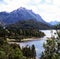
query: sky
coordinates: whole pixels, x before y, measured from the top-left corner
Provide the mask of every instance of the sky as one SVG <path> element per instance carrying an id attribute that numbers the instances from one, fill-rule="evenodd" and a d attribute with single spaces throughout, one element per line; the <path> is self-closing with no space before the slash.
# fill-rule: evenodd
<path id="1" fill-rule="evenodd" d="M 10 12 L 21 7 L 25 7 L 27 9 L 31 10 L 36 13 L 40 15 L 46 22 L 55 21 L 60 21 L 60 0 L 0 0 L 0 12 L 5 11 Z"/>

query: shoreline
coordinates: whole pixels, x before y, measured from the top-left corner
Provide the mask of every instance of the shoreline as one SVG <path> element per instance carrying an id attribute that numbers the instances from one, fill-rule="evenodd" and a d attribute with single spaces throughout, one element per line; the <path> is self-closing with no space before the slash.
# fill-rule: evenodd
<path id="1" fill-rule="evenodd" d="M 27 42 L 27 41 L 35 41 L 35 40 L 38 40 L 42 38 L 36 38 L 36 37 L 32 37 L 32 38 L 26 38 L 26 39 L 22 39 L 21 42 Z M 43 38 L 43 37 L 42 37 Z"/>
<path id="2" fill-rule="evenodd" d="M 43 39 L 45 37 L 39 38 L 31 37 L 33 38 L 27 38 L 22 40 L 20 43 L 25 42 L 33 41 L 37 41 Z M 9 41 L 11 42 L 7 42 L 11 44 L 12 42 L 12 44 L 16 43 L 16 44 L 20 42 L 18 41 Z"/>

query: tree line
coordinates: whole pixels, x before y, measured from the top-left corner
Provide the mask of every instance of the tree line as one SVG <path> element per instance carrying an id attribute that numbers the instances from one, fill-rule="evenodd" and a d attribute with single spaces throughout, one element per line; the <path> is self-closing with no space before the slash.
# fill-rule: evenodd
<path id="1" fill-rule="evenodd" d="M 0 37 L 5 37 L 3 36 L 7 37 L 5 38 L 16 39 L 16 41 L 21 41 L 21 39 L 25 38 L 38 37 L 40 38 L 45 36 L 46 35 L 42 32 L 36 29 L 23 29 L 11 27 L 7 28 L 0 27 Z"/>

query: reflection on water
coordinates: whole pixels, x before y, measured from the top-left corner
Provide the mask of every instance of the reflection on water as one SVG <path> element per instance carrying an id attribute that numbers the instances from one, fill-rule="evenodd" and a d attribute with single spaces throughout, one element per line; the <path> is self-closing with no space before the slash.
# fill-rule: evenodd
<path id="1" fill-rule="evenodd" d="M 27 45 L 32 46 L 34 44 L 36 49 L 36 53 L 37 59 L 39 58 L 44 50 L 43 45 L 44 42 L 46 41 L 47 37 L 51 37 L 51 30 L 40 30 L 46 34 L 46 36 L 42 38 L 40 38 L 37 40 L 33 41 L 23 42 L 19 43 L 19 44 L 22 49 L 22 45 L 24 47 Z M 53 34 L 55 31 L 56 30 L 53 30 Z"/>

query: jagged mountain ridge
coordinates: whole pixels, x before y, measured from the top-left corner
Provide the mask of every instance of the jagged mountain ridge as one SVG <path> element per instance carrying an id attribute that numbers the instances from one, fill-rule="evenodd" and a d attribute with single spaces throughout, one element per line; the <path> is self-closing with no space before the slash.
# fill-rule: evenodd
<path id="1" fill-rule="evenodd" d="M 34 13 L 32 10 L 29 10 L 25 8 L 20 7 L 22 8 L 18 8 L 18 9 L 13 11 L 9 13 L 5 12 L 0 12 L 0 22 L 2 22 L 6 25 L 11 24 L 13 24 L 19 21 L 24 20 L 30 20 L 31 19 L 35 21 L 35 22 L 39 22 L 45 25 L 46 26 L 50 26 L 50 24 L 49 24 L 42 19 L 40 15 L 39 17 L 39 15 Z M 41 25 L 40 24 L 40 26 L 41 26 Z"/>

